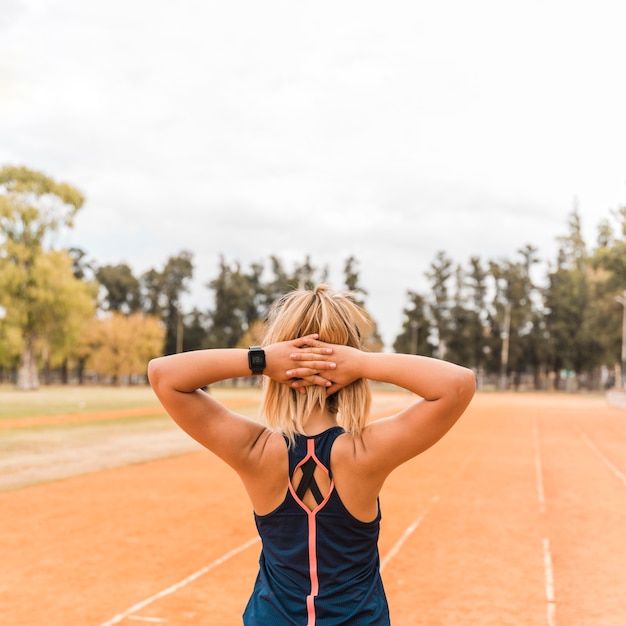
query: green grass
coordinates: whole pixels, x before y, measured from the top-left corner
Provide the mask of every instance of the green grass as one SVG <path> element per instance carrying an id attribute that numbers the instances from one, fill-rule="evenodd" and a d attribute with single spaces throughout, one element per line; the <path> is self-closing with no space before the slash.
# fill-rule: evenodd
<path id="1" fill-rule="evenodd" d="M 9 385 L 0 385 L 0 419 L 71 414 L 111 410 L 141 408 L 154 406 L 157 413 L 161 411 L 160 405 L 151 388 L 146 385 L 120 387 L 106 386 L 43 386 L 34 391 L 20 391 Z M 237 403 L 237 410 L 253 418 L 258 412 L 258 403 L 261 391 L 255 387 L 245 386 L 216 385 L 211 387 L 210 392 L 217 399 L 227 402 L 231 399 L 245 398 L 250 400 L 244 404 Z"/>
<path id="2" fill-rule="evenodd" d="M 19 391 L 13 385 L 0 385 L 0 419 L 71 414 L 123 409 L 154 407 L 160 413 L 160 404 L 149 385 L 140 385 L 119 387 L 111 386 L 83 386 L 73 385 L 42 386 L 36 391 Z M 212 385 L 208 393 L 228 405 L 230 400 L 234 401 L 233 409 L 250 417 L 257 417 L 261 392 L 259 387 L 240 383 L 235 385 L 228 384 Z M 387 386 L 373 385 L 374 390 L 379 389 L 387 391 L 398 389 Z"/>
<path id="3" fill-rule="evenodd" d="M 70 414 L 86 412 L 144 407 L 159 406 L 158 401 L 149 386 L 110 387 L 106 386 L 43 386 L 34 391 L 19 391 L 14 386 L 4 385 L 0 387 L 0 419 L 50 415 Z"/>

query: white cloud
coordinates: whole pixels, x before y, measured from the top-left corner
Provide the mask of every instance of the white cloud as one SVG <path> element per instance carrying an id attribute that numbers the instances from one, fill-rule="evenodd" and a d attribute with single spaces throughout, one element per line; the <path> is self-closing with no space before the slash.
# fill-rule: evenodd
<path id="1" fill-rule="evenodd" d="M 463 264 L 473 255 L 510 258 L 528 242 L 538 247 L 542 258 L 549 259 L 577 197 L 590 244 L 598 221 L 625 201 L 626 87 L 622 77 L 622 31 L 626 8 L 612 0 L 534 0 L 515 6 L 493 0 L 422 2 L 321 1 L 309 6 L 281 0 L 225 2 L 118 0 L 94 4 L 77 0 L 4 0 L 0 28 L 0 163 L 24 164 L 75 184 L 87 195 L 87 203 L 69 239 L 103 263 L 125 261 L 141 272 L 186 248 L 195 253 L 201 301 L 209 295 L 201 286 L 215 275 L 219 254 L 246 264 L 275 254 L 291 262 L 309 255 L 339 278 L 345 257 L 353 253 L 361 262 L 362 284 L 370 291 L 369 305 L 390 344 L 398 331 L 406 289 L 423 288 L 425 271 L 439 249 Z"/>

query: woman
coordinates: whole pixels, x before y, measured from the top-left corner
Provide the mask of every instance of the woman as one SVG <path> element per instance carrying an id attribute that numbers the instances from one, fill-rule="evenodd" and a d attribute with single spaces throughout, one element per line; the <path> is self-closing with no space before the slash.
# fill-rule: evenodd
<path id="1" fill-rule="evenodd" d="M 262 544 L 259 573 L 243 617 L 246 626 L 382 626 L 391 623 L 379 570 L 378 540 L 380 516 L 378 495 L 390 471 L 432 446 L 449 430 L 467 407 L 476 388 L 472 371 L 444 361 L 412 355 L 365 352 L 360 341 L 368 321 L 360 308 L 345 294 L 322 285 L 311 291 L 299 290 L 286 295 L 271 308 L 263 348 L 202 350 L 159 358 L 149 362 L 149 380 L 161 403 L 182 429 L 230 465 L 238 473 L 249 494 Z M 262 372 L 264 379 L 263 411 L 267 426 L 237 414 L 200 390 L 205 385 Z M 392 383 L 420 396 L 407 408 L 393 416 L 367 423 L 371 397 L 368 380 Z"/>

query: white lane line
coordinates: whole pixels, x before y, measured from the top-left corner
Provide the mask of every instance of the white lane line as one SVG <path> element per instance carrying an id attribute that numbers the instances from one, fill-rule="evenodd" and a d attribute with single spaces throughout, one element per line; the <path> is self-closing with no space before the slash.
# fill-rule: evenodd
<path id="1" fill-rule="evenodd" d="M 419 526 L 435 504 L 440 500 L 440 495 L 436 495 L 431 498 L 431 505 L 421 513 L 417 520 L 410 524 L 400 538 L 385 557 L 381 560 L 380 571 L 382 571 L 393 557 L 397 555 L 403 545 L 410 536 Z M 463 474 L 466 468 L 478 453 L 478 451 L 484 446 L 484 442 L 482 446 L 477 446 L 465 459 L 461 465 L 457 470 L 456 474 Z"/>
<path id="2" fill-rule="evenodd" d="M 100 625 L 103 626 L 111 626 L 118 623 L 125 618 L 138 611 L 157 600 L 174 592 L 182 588 L 223 563 L 238 554 L 260 541 L 260 538 L 257 536 L 227 553 L 184 579 L 148 598 L 136 604 L 125 611 L 117 615 L 110 620 Z"/>
<path id="3" fill-rule="evenodd" d="M 626 486 L 626 476 L 603 454 L 592 440 L 582 431 L 579 428 L 575 428 L 579 435 L 611 472 Z"/>
<path id="4" fill-rule="evenodd" d="M 554 586 L 554 577 L 552 559 L 549 541 L 550 540 L 544 537 L 543 542 L 544 568 L 545 578 L 545 585 L 547 605 L 547 616 L 548 626 L 556 626 L 556 606 Z"/>
<path id="5" fill-rule="evenodd" d="M 410 524 L 400 538 L 388 553 L 381 561 L 380 569 L 381 573 L 392 558 L 397 555 L 405 542 L 418 527 L 430 511 L 432 507 L 432 505 L 424 510 L 418 518 L 414 522 Z M 435 504 L 439 500 L 439 496 L 434 496 L 431 503 Z"/>
<path id="6" fill-rule="evenodd" d="M 543 479 L 543 473 L 541 456 L 540 451 L 537 421 L 535 418 L 533 426 L 534 451 L 536 472 L 537 492 L 540 513 L 545 513 L 546 509 L 545 502 L 545 495 Z"/>
<path id="7" fill-rule="evenodd" d="M 547 619 L 548 626 L 556 626 L 556 604 L 554 582 L 554 571 L 549 539 L 544 537 L 543 542 L 543 554 Z M 537 494 L 540 514 L 546 514 L 546 503 L 543 479 L 543 473 L 542 460 L 539 443 L 539 434 L 537 420 L 536 417 L 533 423 L 533 433 L 534 451 L 536 474 Z"/>

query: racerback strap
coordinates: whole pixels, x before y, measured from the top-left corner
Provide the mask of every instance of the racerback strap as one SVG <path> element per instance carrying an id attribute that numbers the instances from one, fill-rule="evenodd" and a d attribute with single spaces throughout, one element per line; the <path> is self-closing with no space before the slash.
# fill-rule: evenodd
<path id="1" fill-rule="evenodd" d="M 300 467 L 303 473 L 301 480 L 296 491 L 297 496 L 301 501 L 308 490 L 310 490 L 317 504 L 321 504 L 324 498 L 314 477 L 314 472 L 316 468 L 317 464 L 314 458 L 310 457 Z"/>

